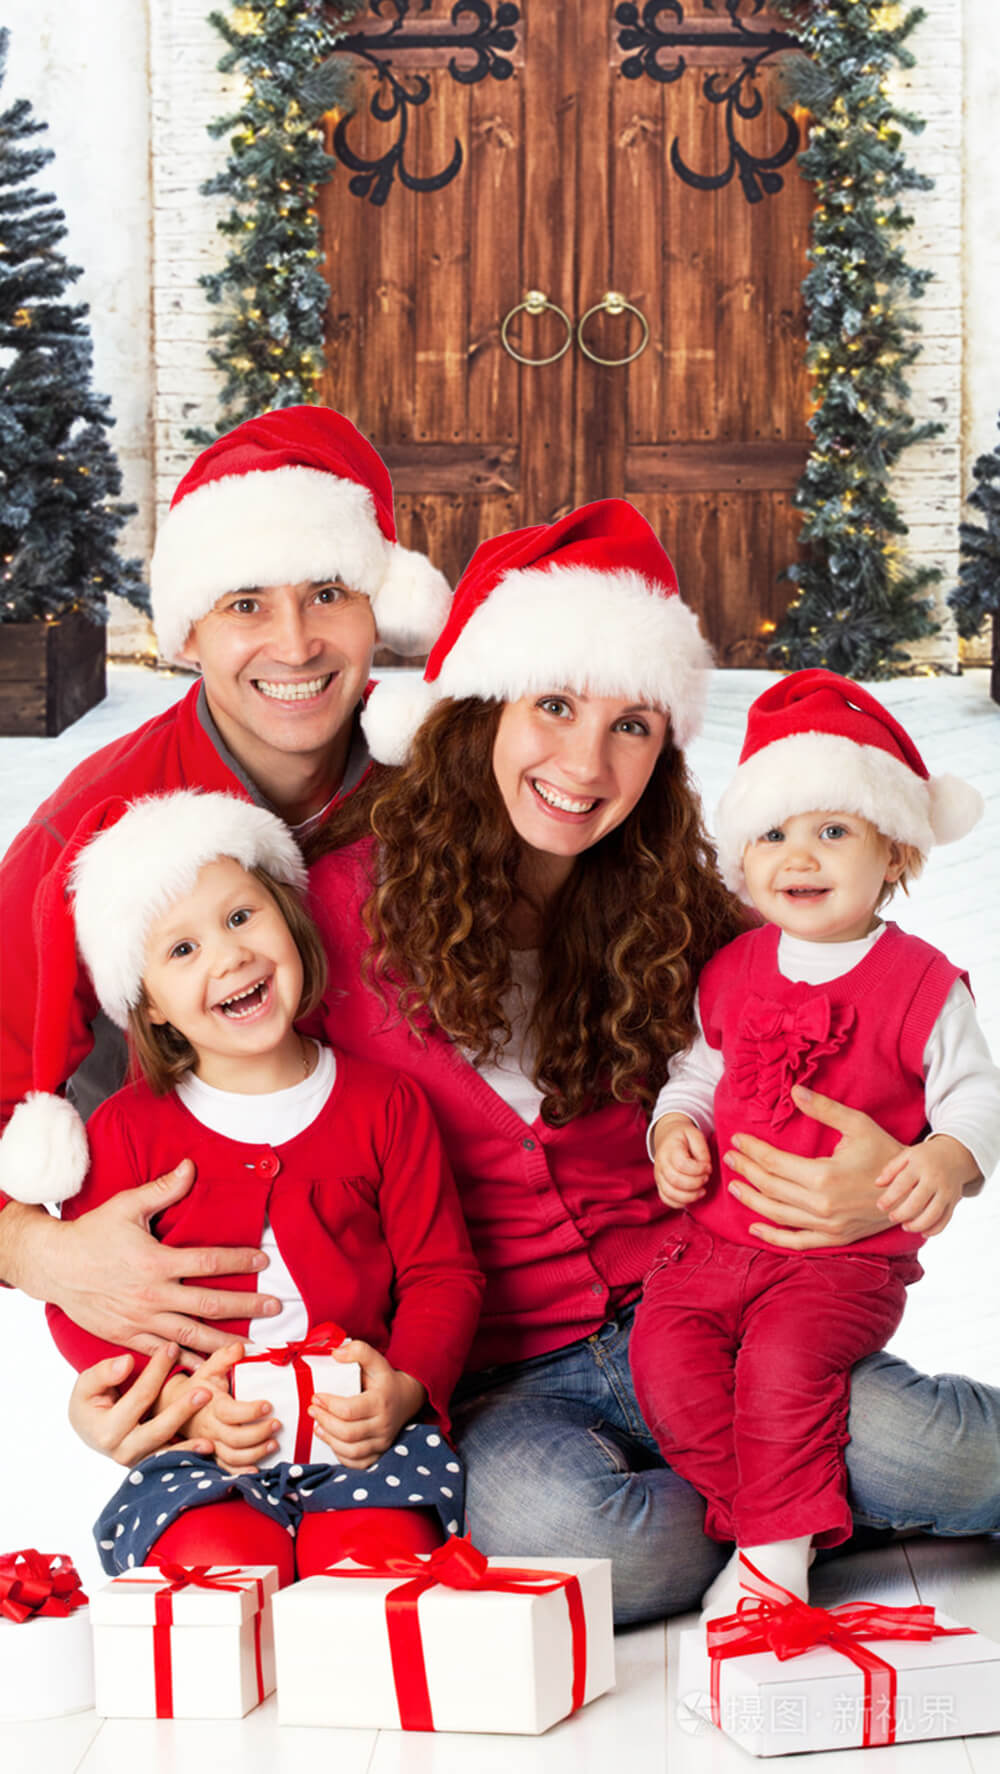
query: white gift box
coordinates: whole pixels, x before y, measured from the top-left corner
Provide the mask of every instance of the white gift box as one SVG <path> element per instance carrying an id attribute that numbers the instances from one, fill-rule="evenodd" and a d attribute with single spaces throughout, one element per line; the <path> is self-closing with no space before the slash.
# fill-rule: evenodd
<path id="1" fill-rule="evenodd" d="M 864 1672 L 831 1646 L 820 1646 L 783 1661 L 770 1652 L 755 1652 L 722 1660 L 719 1691 L 719 1726 L 751 1755 L 770 1756 L 864 1745 Z M 864 1648 L 891 1665 L 896 1673 L 894 1742 L 905 1743 L 940 1737 L 968 1736 L 1000 1730 L 1000 1647 L 976 1632 L 924 1641 L 861 1639 Z M 710 1668 L 704 1628 L 680 1634 L 677 1705 L 712 1725 Z M 885 1741 L 886 1709 L 876 1698 L 872 1708 L 872 1740 Z M 936 1612 L 936 1624 L 953 1629 L 958 1623 Z"/>
<path id="2" fill-rule="evenodd" d="M 64 1618 L 37 1616 L 21 1624 L 0 1618 L 0 1720 L 51 1718 L 91 1708 L 94 1701 L 94 1680 L 91 1617 L 89 1608 L 83 1606 Z"/>
<path id="3" fill-rule="evenodd" d="M 573 1710 L 574 1644 L 566 1587 L 531 1594 L 463 1590 L 437 1585 L 419 1596 L 417 1619 L 435 1731 L 540 1734 Z M 275 1600 L 275 1622 L 279 1719 L 282 1724 L 399 1729 L 403 1722 L 394 1678 L 385 1598 L 408 1580 L 399 1578 L 320 1575 L 288 1587 Z M 585 1704 L 615 1685 L 610 1561 L 501 1557 L 488 1560 L 490 1573 L 514 1566 L 544 1575 L 563 1572 L 577 1578 L 585 1617 L 585 1675 L 582 1698 Z M 345 1560 L 337 1569 L 358 1569 Z"/>
<path id="4" fill-rule="evenodd" d="M 311 1387 L 308 1399 L 301 1399 L 295 1364 L 266 1361 L 241 1361 L 232 1368 L 232 1396 L 242 1400 L 269 1400 L 282 1427 L 275 1437 L 279 1443 L 277 1453 L 257 1461 L 260 1467 L 269 1467 L 284 1462 L 340 1464 L 335 1454 L 314 1432 L 310 1434 L 307 1453 L 295 1453 L 300 1412 L 305 1412 L 315 1391 L 341 1397 L 357 1396 L 361 1391 L 361 1372 L 359 1364 L 338 1362 L 328 1355 L 311 1355 L 302 1357 L 310 1371 Z"/>
<path id="5" fill-rule="evenodd" d="M 275 1688 L 271 1600 L 277 1589 L 276 1566 L 208 1567 L 207 1574 L 232 1587 L 208 1588 L 194 1584 L 171 1591 L 165 1572 L 155 1564 L 124 1572 L 94 1594 L 91 1606 L 94 1640 L 96 1711 L 106 1717 L 242 1718 Z M 157 1596 L 162 1614 L 172 1623 L 157 1620 Z"/>

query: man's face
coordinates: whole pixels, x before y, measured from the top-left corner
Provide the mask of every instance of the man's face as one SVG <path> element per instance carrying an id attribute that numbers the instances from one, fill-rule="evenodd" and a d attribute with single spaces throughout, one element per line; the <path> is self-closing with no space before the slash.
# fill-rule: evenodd
<path id="1" fill-rule="evenodd" d="M 369 675 L 375 639 L 375 625 L 369 598 L 334 581 L 308 582 L 240 590 L 224 595 L 192 628 L 180 657 L 200 667 L 211 712 L 227 745 L 253 778 L 266 780 L 269 765 L 293 754 L 317 760 L 347 727 Z"/>

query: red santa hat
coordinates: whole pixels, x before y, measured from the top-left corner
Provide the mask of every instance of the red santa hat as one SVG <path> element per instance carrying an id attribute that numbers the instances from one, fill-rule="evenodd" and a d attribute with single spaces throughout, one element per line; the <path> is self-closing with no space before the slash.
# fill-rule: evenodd
<path id="1" fill-rule="evenodd" d="M 244 422 L 203 451 L 180 482 L 158 535 L 150 569 L 153 615 L 162 655 L 176 659 L 192 627 L 225 593 L 247 588 L 335 578 L 370 597 L 380 641 L 402 654 L 424 653 L 437 634 L 448 610 L 450 592 L 446 581 L 424 555 L 402 548 L 397 541 L 390 476 L 378 453 L 347 418 L 325 407 L 291 406 Z"/>
<path id="2" fill-rule="evenodd" d="M 683 748 L 699 728 L 712 658 L 693 611 L 681 601 L 673 565 L 647 520 L 626 500 L 609 499 L 580 508 L 552 524 L 523 529 L 488 540 L 477 549 L 457 586 L 448 619 L 430 654 L 422 681 L 396 677 L 377 683 L 361 720 L 372 753 L 380 762 L 401 764 L 423 719 L 440 699 L 472 697 L 508 702 L 549 689 L 634 698 L 670 712 L 674 742 Z"/>
<path id="3" fill-rule="evenodd" d="M 39 994 L 32 1053 L 33 1090 L 16 1109 L 0 1140 L 0 1189 L 16 1200 L 34 1203 L 64 1200 L 79 1192 L 88 1170 L 86 1129 L 72 1105 L 57 1092 L 90 1048 L 91 1038 L 77 990 L 80 957 L 85 962 L 103 1011 L 123 1030 L 140 997 L 147 936 L 151 924 L 178 899 L 193 889 L 202 866 L 225 856 L 248 868 L 261 867 L 277 880 L 302 889 L 307 871 L 292 833 L 275 814 L 235 795 L 185 790 L 129 802 L 113 796 L 86 815 L 36 895 L 34 924 L 40 962 Z"/>
<path id="4" fill-rule="evenodd" d="M 935 843 L 946 843 L 966 835 L 983 813 L 983 799 L 971 785 L 950 774 L 932 778 L 917 748 L 902 726 L 874 696 L 857 684 L 823 669 L 796 672 L 769 687 L 751 706 L 738 770 L 718 805 L 716 827 L 720 868 L 730 889 L 740 890 L 743 883 L 742 857 L 746 845 L 794 814 L 816 810 L 851 812 L 866 819 L 886 837 L 915 847 L 924 856 Z"/>

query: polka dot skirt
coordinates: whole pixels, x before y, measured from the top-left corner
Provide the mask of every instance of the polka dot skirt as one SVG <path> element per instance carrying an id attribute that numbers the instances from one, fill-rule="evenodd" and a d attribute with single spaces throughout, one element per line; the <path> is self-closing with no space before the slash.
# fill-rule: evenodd
<path id="1" fill-rule="evenodd" d="M 238 1475 L 223 1471 L 212 1458 L 165 1451 L 152 1456 L 133 1469 L 102 1511 L 94 1530 L 103 1569 L 113 1576 L 147 1561 L 149 1550 L 171 1523 L 185 1511 L 229 1499 L 241 1498 L 261 1513 L 275 1518 L 294 1535 L 304 1514 L 356 1507 L 415 1507 L 435 1509 L 446 1534 L 460 1533 L 464 1523 L 464 1471 L 458 1457 L 434 1424 L 415 1423 L 406 1425 L 398 1442 L 367 1469 L 357 1470 L 325 1464 L 293 1465 L 284 1462 L 254 1474 Z"/>

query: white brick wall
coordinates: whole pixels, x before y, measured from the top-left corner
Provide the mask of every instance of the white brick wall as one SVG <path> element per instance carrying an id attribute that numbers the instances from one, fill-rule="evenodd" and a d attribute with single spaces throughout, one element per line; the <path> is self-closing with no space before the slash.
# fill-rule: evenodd
<path id="1" fill-rule="evenodd" d="M 912 649 L 914 659 L 953 669 L 958 660 L 957 635 L 945 600 L 958 572 L 957 531 L 962 493 L 962 406 L 963 302 L 961 241 L 963 178 L 963 140 L 960 125 L 963 103 L 962 0 L 922 0 L 927 16 L 909 40 L 917 59 L 915 67 L 896 76 L 892 86 L 902 105 L 927 120 L 923 132 L 905 136 L 907 156 L 915 167 L 936 180 L 932 191 L 912 194 L 906 201 L 915 224 L 907 236 L 907 252 L 914 264 L 932 270 L 935 278 L 914 310 L 921 327 L 923 350 L 910 375 L 912 413 L 919 420 L 936 420 L 946 427 L 938 439 L 904 453 L 893 487 L 909 535 L 906 546 L 910 562 L 938 566 L 943 573 L 936 606 L 943 632 Z"/>
<path id="2" fill-rule="evenodd" d="M 198 284 L 199 275 L 221 266 L 227 245 L 215 225 L 226 204 L 200 194 L 199 185 L 225 164 L 227 140 L 213 141 L 206 126 L 237 103 L 238 80 L 218 73 L 217 63 L 225 48 L 224 39 L 208 24 L 206 0 L 153 0 L 150 21 L 150 85 L 153 247 L 152 300 L 155 376 L 153 415 L 154 495 L 158 522 L 194 451 L 183 435 L 188 426 L 214 424 L 220 379 L 207 358 L 210 330 L 218 316 Z"/>

